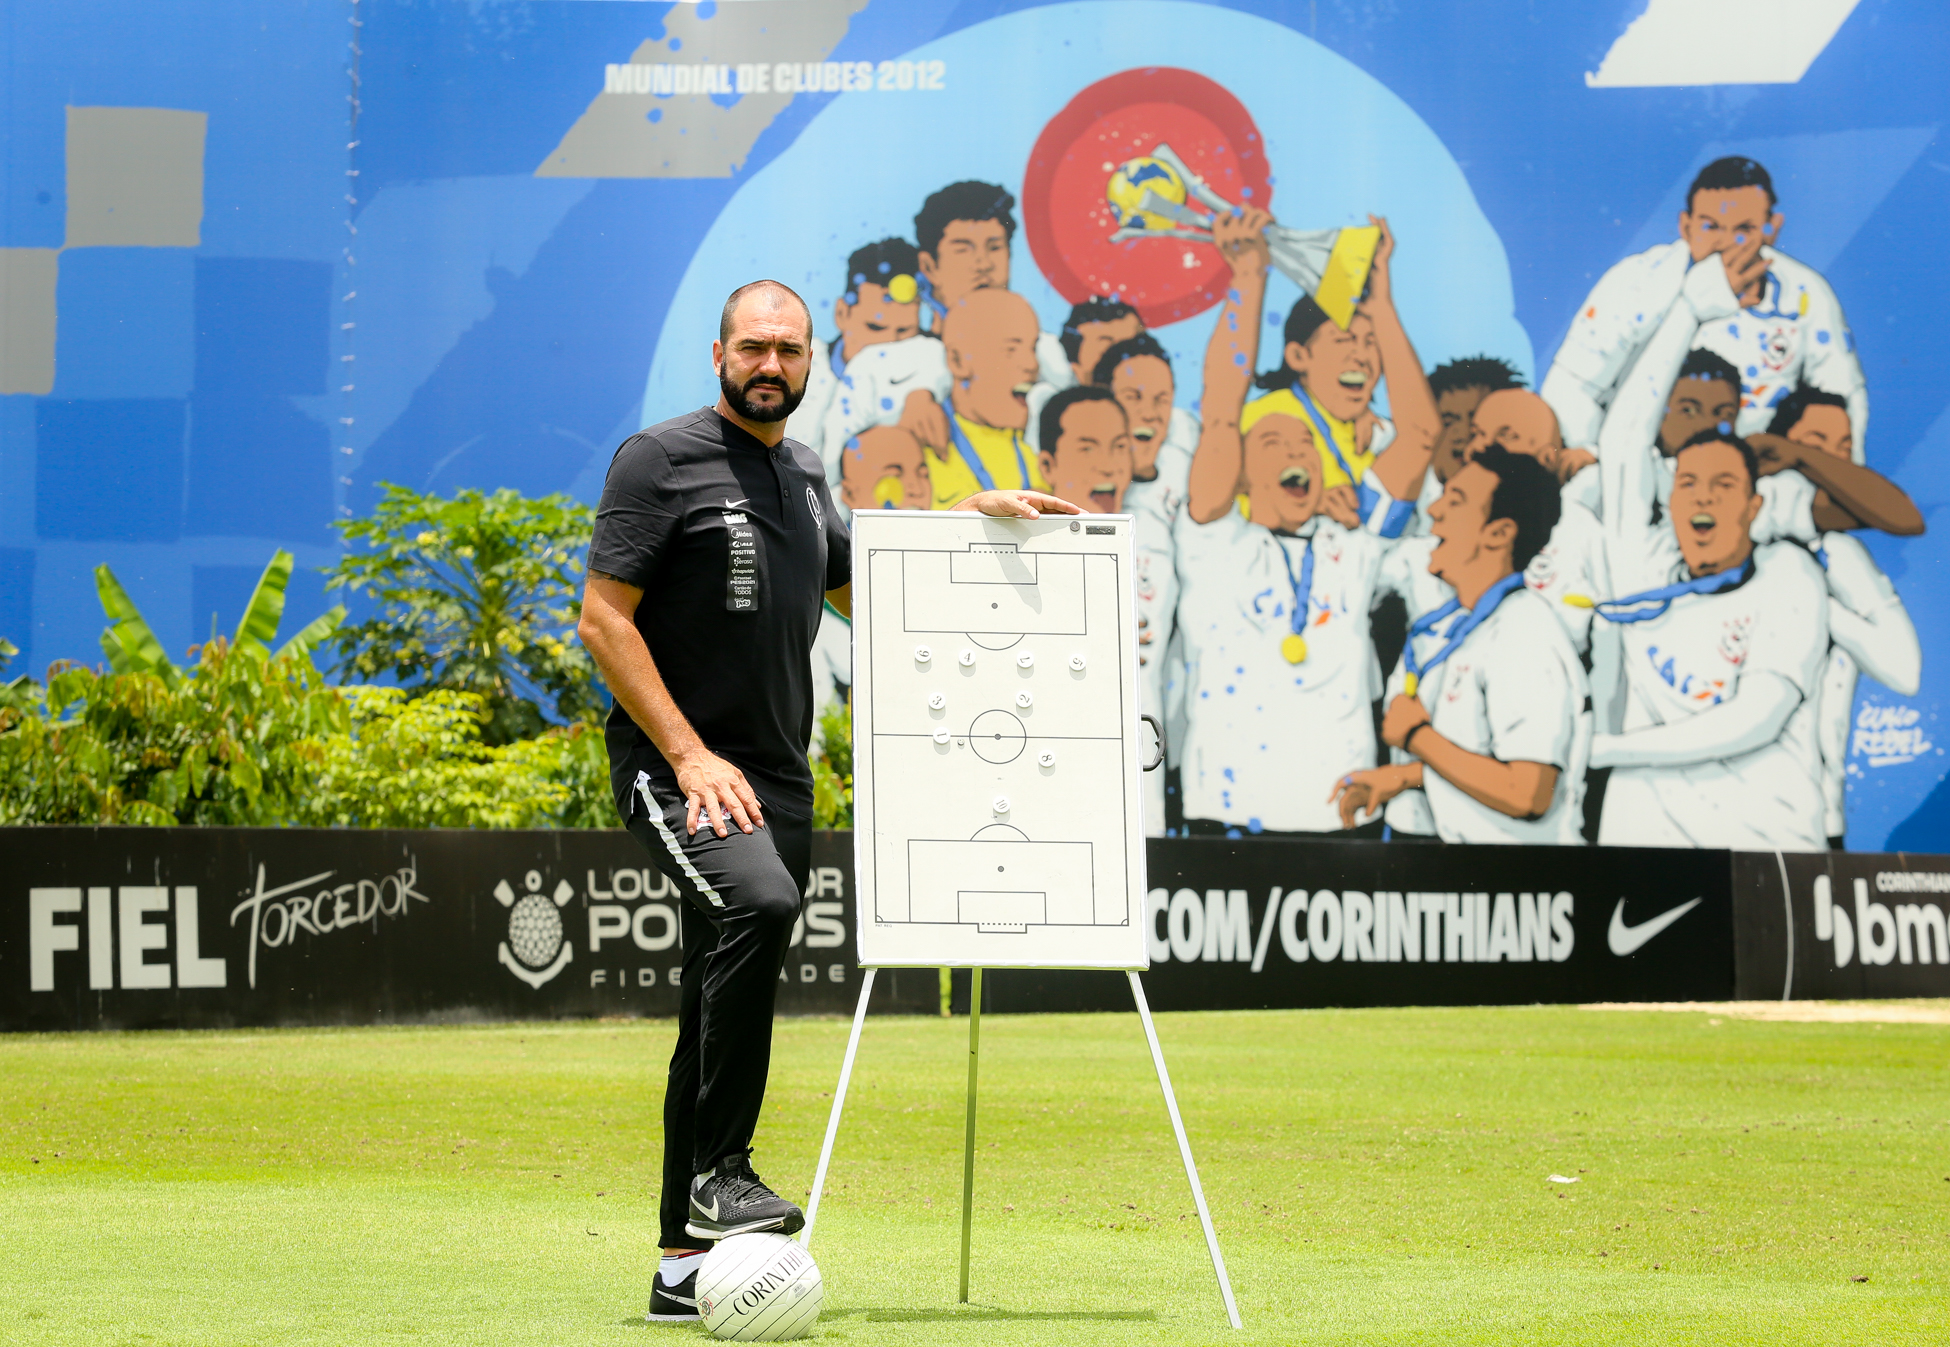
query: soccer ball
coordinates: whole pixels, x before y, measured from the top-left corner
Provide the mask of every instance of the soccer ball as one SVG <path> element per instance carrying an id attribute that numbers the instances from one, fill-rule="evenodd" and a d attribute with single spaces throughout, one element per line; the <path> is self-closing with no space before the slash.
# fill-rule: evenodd
<path id="1" fill-rule="evenodd" d="M 823 1304 L 822 1278 L 809 1253 L 793 1238 L 777 1233 L 735 1235 L 718 1242 L 705 1258 L 697 1273 L 698 1310 L 708 1330 L 719 1339 L 746 1341 L 774 1341 L 801 1338 L 810 1332 Z"/>
<path id="2" fill-rule="evenodd" d="M 1176 205 L 1184 205 L 1188 195 L 1185 182 L 1174 167 L 1161 159 L 1145 156 L 1126 161 L 1111 174 L 1106 187 L 1106 198 L 1119 224 L 1124 227 L 1167 231 L 1176 227 L 1176 222 L 1157 213 L 1139 209 L 1147 190 Z"/>

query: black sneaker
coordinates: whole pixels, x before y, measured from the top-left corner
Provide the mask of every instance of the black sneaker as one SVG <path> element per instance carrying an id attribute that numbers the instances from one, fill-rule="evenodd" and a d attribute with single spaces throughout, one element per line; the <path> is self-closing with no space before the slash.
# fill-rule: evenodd
<path id="1" fill-rule="evenodd" d="M 695 1321 L 700 1318 L 696 1294 L 696 1267 L 679 1283 L 673 1286 L 665 1284 L 661 1271 L 655 1274 L 646 1319 L 653 1322 Z"/>
<path id="2" fill-rule="evenodd" d="M 686 1231 L 695 1238 L 716 1240 L 743 1233 L 764 1232 L 796 1233 L 805 1225 L 802 1209 L 775 1194 L 754 1173 L 747 1153 L 735 1153 L 693 1180 Z"/>

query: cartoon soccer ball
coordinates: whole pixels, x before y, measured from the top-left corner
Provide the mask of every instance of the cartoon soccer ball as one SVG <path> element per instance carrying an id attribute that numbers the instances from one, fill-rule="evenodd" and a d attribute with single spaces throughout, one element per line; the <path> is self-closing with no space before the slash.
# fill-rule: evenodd
<path id="1" fill-rule="evenodd" d="M 810 1332 L 824 1302 L 821 1273 L 802 1244 L 781 1233 L 734 1235 L 715 1244 L 697 1272 L 698 1309 L 707 1329 L 720 1340 L 773 1341 L 801 1338 Z"/>
<path id="2" fill-rule="evenodd" d="M 1177 222 L 1156 213 L 1139 208 L 1147 191 L 1175 205 L 1184 205 L 1188 196 L 1186 184 L 1176 169 L 1161 159 L 1145 156 L 1128 160 L 1112 173 L 1106 187 L 1106 198 L 1120 226 L 1156 230 L 1172 230 Z"/>
<path id="3" fill-rule="evenodd" d="M 542 967 L 554 959 L 562 942 L 563 924 L 556 906 L 545 894 L 531 893 L 520 899 L 510 911 L 508 942 L 517 959 L 530 968 Z"/>

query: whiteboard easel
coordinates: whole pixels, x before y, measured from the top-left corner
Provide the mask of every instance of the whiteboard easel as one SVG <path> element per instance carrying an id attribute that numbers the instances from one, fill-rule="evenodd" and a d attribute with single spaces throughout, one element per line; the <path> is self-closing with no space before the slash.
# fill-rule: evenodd
<path id="1" fill-rule="evenodd" d="M 877 971 L 880 967 L 969 967 L 972 979 L 963 1181 L 960 1302 L 968 1302 L 983 968 L 1104 968 L 1126 972 L 1230 1322 L 1242 1325 L 1139 974 L 1147 966 L 1132 518 L 1116 514 L 1006 521 L 964 512 L 871 511 L 853 516 L 856 926 L 864 977 L 800 1237 L 809 1246 Z"/>

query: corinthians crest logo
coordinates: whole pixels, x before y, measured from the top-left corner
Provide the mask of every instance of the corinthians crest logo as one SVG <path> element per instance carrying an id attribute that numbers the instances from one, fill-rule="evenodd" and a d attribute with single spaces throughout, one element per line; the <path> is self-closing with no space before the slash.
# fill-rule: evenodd
<path id="1" fill-rule="evenodd" d="M 572 960 L 572 944 L 567 940 L 559 909 L 568 903 L 575 892 L 566 880 L 559 881 L 552 895 L 542 893 L 543 878 L 539 871 L 529 870 L 523 880 L 527 892 L 518 897 L 505 879 L 497 883 L 493 896 L 510 911 L 508 937 L 499 945 L 498 958 L 517 978 L 538 989 L 553 978 Z"/>

